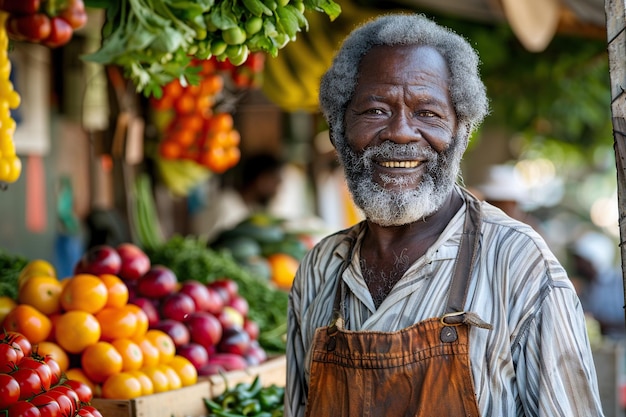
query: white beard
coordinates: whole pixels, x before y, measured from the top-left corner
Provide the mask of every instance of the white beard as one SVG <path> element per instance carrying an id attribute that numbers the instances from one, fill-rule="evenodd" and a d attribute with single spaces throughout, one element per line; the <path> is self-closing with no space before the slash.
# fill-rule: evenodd
<path id="1" fill-rule="evenodd" d="M 382 226 L 397 226 L 412 223 L 425 218 L 436 212 L 444 203 L 455 185 L 459 173 L 464 147 L 456 145 L 463 142 L 458 138 L 454 138 L 451 146 L 443 153 L 439 154 L 429 149 L 421 150 L 415 144 L 401 145 L 386 142 L 379 146 L 366 149 L 362 154 L 358 155 L 346 144 L 337 150 L 345 169 L 347 182 L 355 203 L 363 212 L 368 220 Z M 397 154 L 420 156 L 426 156 L 428 160 L 423 178 L 417 188 L 397 191 L 397 189 L 389 190 L 373 180 L 373 155 L 388 155 Z M 409 180 L 409 178 L 381 176 L 383 183 L 388 184 L 401 185 Z"/>

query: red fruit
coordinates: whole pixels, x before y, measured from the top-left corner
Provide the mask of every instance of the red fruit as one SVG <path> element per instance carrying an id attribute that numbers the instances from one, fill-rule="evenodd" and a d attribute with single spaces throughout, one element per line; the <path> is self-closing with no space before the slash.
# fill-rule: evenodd
<path id="1" fill-rule="evenodd" d="M 36 371 L 31 369 L 27 369 L 18 369 L 15 371 L 11 372 L 11 376 L 13 376 L 20 386 L 20 400 L 27 400 L 43 392 L 44 390 L 41 383 L 41 379 Z"/>
<path id="2" fill-rule="evenodd" d="M 185 294 L 191 297 L 194 303 L 196 311 L 207 311 L 211 308 L 212 297 L 211 293 L 207 287 L 199 281 L 192 280 L 188 280 L 182 283 L 179 289 L 179 293 Z"/>
<path id="3" fill-rule="evenodd" d="M 139 306 L 144 312 L 148 318 L 149 326 L 153 326 L 157 324 L 160 320 L 160 316 L 157 308 L 154 301 L 144 297 L 140 297 L 132 299 L 132 304 Z"/>
<path id="4" fill-rule="evenodd" d="M 189 329 L 191 336 L 191 341 L 199 344 L 208 349 L 209 347 L 217 345 L 222 336 L 222 327 L 218 319 L 213 314 L 206 312 L 195 312 L 186 317 L 185 324 Z"/>
<path id="5" fill-rule="evenodd" d="M 217 351 L 224 353 L 231 353 L 239 355 L 244 355 L 248 350 L 250 346 L 250 338 L 247 332 L 243 328 L 237 327 L 230 327 L 223 330 L 222 337 L 217 346 Z"/>
<path id="6" fill-rule="evenodd" d="M 223 297 L 220 294 L 218 290 L 210 287 L 206 287 L 209 292 L 209 300 L 207 309 L 204 311 L 214 314 L 218 314 L 223 308 L 225 304 Z"/>
<path id="7" fill-rule="evenodd" d="M 63 385 L 67 386 L 73 390 L 78 396 L 80 402 L 85 404 L 90 403 L 93 398 L 93 392 L 89 386 L 85 383 L 81 381 L 69 379 L 64 382 Z"/>
<path id="8" fill-rule="evenodd" d="M 93 417 L 103 417 L 100 411 L 94 407 L 90 405 L 84 405 L 81 409 L 85 410 L 89 412 L 90 412 Z"/>
<path id="9" fill-rule="evenodd" d="M 164 332 L 169 335 L 172 339 L 176 347 L 182 346 L 188 344 L 190 341 L 190 333 L 188 328 L 186 325 L 179 321 L 171 319 L 166 319 L 159 322 L 154 326 L 151 327 L 151 328 L 160 330 Z"/>
<path id="10" fill-rule="evenodd" d="M 158 299 L 162 298 L 174 292 L 176 288 L 177 282 L 176 276 L 172 270 L 162 265 L 153 265 L 139 280 L 137 284 L 137 291 L 139 295 L 149 298 Z"/>
<path id="11" fill-rule="evenodd" d="M 40 379 L 41 386 L 43 391 L 46 391 L 50 388 L 52 379 L 52 372 L 48 364 L 42 360 L 29 356 L 22 359 L 19 363 L 19 369 L 31 369 L 35 371 L 38 375 Z"/>
<path id="12" fill-rule="evenodd" d="M 241 355 L 229 353 L 216 353 L 209 358 L 207 365 L 217 365 L 222 367 L 226 371 L 241 370 L 246 369 L 248 365 L 245 359 Z"/>
<path id="13" fill-rule="evenodd" d="M 141 248 L 131 243 L 123 243 L 115 247 L 121 259 L 121 267 L 119 273 L 120 278 L 132 281 L 137 280 L 143 276 L 151 267 L 151 262 L 149 258 Z"/>
<path id="14" fill-rule="evenodd" d="M 8 20 L 6 25 L 7 31 L 11 38 L 18 40 L 23 40 L 31 42 L 38 42 L 42 41 L 50 36 L 52 32 L 52 26 L 51 19 L 43 13 L 33 13 L 35 14 L 19 15 L 11 15 Z"/>
<path id="15" fill-rule="evenodd" d="M 182 346 L 177 349 L 177 354 L 186 358 L 193 364 L 196 369 L 198 369 L 208 363 L 209 355 L 207 351 L 204 347 L 199 344 L 195 343 L 189 343 Z"/>
<path id="16" fill-rule="evenodd" d="M 0 9 L 13 14 L 33 14 L 38 12 L 41 5 L 41 0 L 2 0 L 0 3 Z"/>
<path id="17" fill-rule="evenodd" d="M 176 292 L 167 296 L 161 303 L 161 317 L 178 321 L 182 321 L 190 314 L 196 311 L 195 303 L 189 295 L 180 292 Z"/>
<path id="18" fill-rule="evenodd" d="M 60 390 L 57 390 L 53 388 L 45 393 L 56 401 L 60 408 L 60 416 L 65 417 L 74 417 L 76 409 L 76 405 L 74 402 L 73 398 L 71 398 L 66 394 Z"/>
<path id="19" fill-rule="evenodd" d="M 51 30 L 50 31 L 50 35 L 42 41 L 43 44 L 51 48 L 55 48 L 64 45 L 68 43 L 72 37 L 73 33 L 72 27 L 64 18 L 59 16 L 56 16 L 50 19 Z"/>
<path id="20" fill-rule="evenodd" d="M 261 347 L 257 340 L 255 340 L 250 343 L 250 345 L 248 349 L 243 356 L 247 362 L 249 366 L 255 366 L 261 364 L 267 360 L 267 354 L 265 350 Z"/>
<path id="21" fill-rule="evenodd" d="M 42 417 L 42 414 L 35 404 L 25 401 L 18 401 L 18 402 L 9 407 L 7 411 L 7 416 L 16 417 Z"/>
<path id="22" fill-rule="evenodd" d="M 248 318 L 245 318 L 243 327 L 244 329 L 248 334 L 251 340 L 256 341 L 258 338 L 260 332 L 260 328 L 257 322 L 254 321 Z"/>
<path id="23" fill-rule="evenodd" d="M 241 313 L 243 317 L 247 317 L 249 310 L 249 304 L 247 300 L 241 296 L 240 295 L 236 295 L 232 297 L 231 298 L 227 305 L 234 308 L 235 309 Z"/>
<path id="24" fill-rule="evenodd" d="M 105 274 L 118 275 L 121 267 L 121 259 L 116 249 L 108 245 L 99 245 L 91 248 L 82 256 L 74 270 L 74 274 L 89 273 L 87 274 L 98 275 Z"/>
<path id="25" fill-rule="evenodd" d="M 212 282 L 208 284 L 209 287 L 215 289 L 221 295 L 226 305 L 229 301 L 238 294 L 238 284 L 234 280 L 228 279 L 221 279 Z"/>
<path id="26" fill-rule="evenodd" d="M 20 387 L 18 382 L 10 375 L 5 373 L 0 373 L 0 410 L 7 408 L 12 405 L 16 403 L 19 399 L 20 395 Z M 208 360 L 208 354 L 207 357 Z"/>
<path id="27" fill-rule="evenodd" d="M 60 16 L 69 23 L 73 30 L 79 29 L 85 25 L 88 18 L 86 13 L 84 4 L 83 0 L 69 0 L 66 8 L 58 15 Z"/>

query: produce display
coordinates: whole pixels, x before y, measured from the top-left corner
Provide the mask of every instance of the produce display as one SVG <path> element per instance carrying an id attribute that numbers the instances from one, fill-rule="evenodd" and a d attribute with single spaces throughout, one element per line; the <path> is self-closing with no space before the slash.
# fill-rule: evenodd
<path id="1" fill-rule="evenodd" d="M 208 412 L 208 417 L 224 417 L 247 416 L 270 417 L 279 417 L 283 416 L 284 404 L 284 388 L 273 384 L 266 387 L 262 386 L 261 380 L 261 376 L 257 375 L 251 383 L 238 383 L 234 387 L 226 389 L 222 394 L 212 399 L 205 398 L 204 402 Z"/>
<path id="2" fill-rule="evenodd" d="M 136 88 L 147 96 L 161 97 L 163 85 L 177 79 L 185 80 L 191 84 L 197 84 L 196 69 L 189 65 L 194 58 L 207 59 L 214 56 L 221 61 L 229 60 L 233 65 L 239 66 L 245 62 L 251 52 L 264 52 L 274 56 L 303 29 L 309 29 L 304 11 L 322 12 L 334 20 L 341 12 L 340 6 L 332 0 L 231 0 L 217 2 L 213 0 L 202 0 L 181 2 L 172 0 L 87 0 L 86 5 L 94 7 L 100 7 L 106 10 L 106 21 L 102 30 L 102 46 L 98 51 L 85 57 L 86 60 L 108 65 L 118 65 L 124 68 L 125 76 L 135 84 Z"/>
<path id="3" fill-rule="evenodd" d="M 9 13 L 8 19 L 2 25 L 6 27 L 9 37 L 14 40 L 41 44 L 51 48 L 59 47 L 66 44 L 71 40 L 74 31 L 83 27 L 87 21 L 87 14 L 83 0 L 3 0 L 0 4 L 0 10 Z"/>
<path id="4" fill-rule="evenodd" d="M 63 372 L 59 362 L 50 355 L 43 353 L 40 344 L 32 344 L 26 336 L 18 332 L 6 331 L 0 341 L 0 415 L 5 415 L 11 417 L 75 417 L 102 417 L 101 413 L 90 404 L 93 397 L 93 390 L 85 383 L 78 380 L 68 379 Z"/>

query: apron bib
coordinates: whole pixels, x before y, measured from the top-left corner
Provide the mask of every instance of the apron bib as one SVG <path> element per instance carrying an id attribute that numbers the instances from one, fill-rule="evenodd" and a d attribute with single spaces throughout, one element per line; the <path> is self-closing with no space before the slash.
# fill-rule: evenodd
<path id="1" fill-rule="evenodd" d="M 468 342 L 470 324 L 485 328 L 491 327 L 471 313 L 463 311 L 472 268 L 476 255 L 480 226 L 480 202 L 468 195 L 464 229 L 451 283 L 446 311 L 442 317 L 424 320 L 404 329 L 393 332 L 365 331 L 351 331 L 343 329 L 343 315 L 341 308 L 343 282 L 340 278 L 334 305 L 334 319 L 330 326 L 316 329 L 312 348 L 309 386 L 306 417 L 386 416 L 391 417 L 459 417 L 464 416 L 479 417 L 478 406 L 470 367 Z M 344 270 L 351 261 L 346 260 Z"/>

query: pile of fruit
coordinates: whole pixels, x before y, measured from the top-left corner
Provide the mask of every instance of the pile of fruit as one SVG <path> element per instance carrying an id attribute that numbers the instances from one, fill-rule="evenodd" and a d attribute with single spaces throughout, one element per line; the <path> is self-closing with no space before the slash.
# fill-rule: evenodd
<path id="1" fill-rule="evenodd" d="M 101 413 L 90 404 L 93 397 L 93 392 L 87 384 L 81 381 L 67 378 L 64 374 L 59 363 L 50 355 L 42 353 L 43 349 L 41 345 L 32 343 L 22 334 L 6 330 L 0 342 L 0 415 L 15 417 L 35 416 L 50 417 L 60 416 L 67 417 L 102 417 Z"/>
<path id="2" fill-rule="evenodd" d="M 64 1 L 42 0 L 5 0 L 0 3 L 0 10 L 10 14 L 5 24 L 10 38 L 14 40 L 42 44 L 48 47 L 55 48 L 66 44 L 71 40 L 74 31 L 84 26 L 88 20 L 83 0 L 68 0 Z"/>

